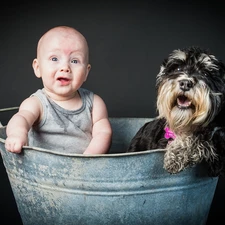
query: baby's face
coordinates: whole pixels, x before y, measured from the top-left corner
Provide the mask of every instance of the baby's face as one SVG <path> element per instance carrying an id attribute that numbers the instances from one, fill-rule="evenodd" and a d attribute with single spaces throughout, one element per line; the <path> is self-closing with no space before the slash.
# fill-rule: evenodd
<path id="1" fill-rule="evenodd" d="M 37 56 L 36 63 L 36 69 L 35 73 L 37 76 L 42 78 L 43 84 L 46 90 L 57 95 L 65 97 L 72 95 L 76 90 L 80 88 L 83 83 L 86 79 L 91 66 L 88 63 L 88 47 L 86 41 L 81 34 L 71 29 L 67 29 L 58 29 L 51 31 L 44 36 L 39 43 Z"/>

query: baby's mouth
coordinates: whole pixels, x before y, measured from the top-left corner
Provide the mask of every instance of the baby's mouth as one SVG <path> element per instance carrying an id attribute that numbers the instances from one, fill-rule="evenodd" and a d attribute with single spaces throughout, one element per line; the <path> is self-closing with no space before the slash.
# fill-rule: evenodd
<path id="1" fill-rule="evenodd" d="M 68 85 L 66 84 L 70 83 L 70 79 L 65 77 L 60 77 L 56 79 L 63 85 Z"/>
<path id="2" fill-rule="evenodd" d="M 60 77 L 58 78 L 57 79 L 57 80 L 62 81 L 68 81 L 69 79 L 64 77 Z"/>

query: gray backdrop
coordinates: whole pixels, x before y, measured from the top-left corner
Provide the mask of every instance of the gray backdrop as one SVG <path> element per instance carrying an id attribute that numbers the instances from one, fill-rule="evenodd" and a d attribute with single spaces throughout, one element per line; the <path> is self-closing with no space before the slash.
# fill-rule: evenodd
<path id="1" fill-rule="evenodd" d="M 41 35 L 52 27 L 60 25 L 67 25 L 75 27 L 85 36 L 89 44 L 90 52 L 90 62 L 92 66 L 87 82 L 82 86 L 91 90 L 103 98 L 108 108 L 109 117 L 152 117 L 156 115 L 155 103 L 156 99 L 155 86 L 155 79 L 162 61 L 174 49 L 195 45 L 209 49 L 219 58 L 225 62 L 225 30 L 224 22 L 225 17 L 223 1 L 211 1 L 206 4 L 202 1 L 153 1 L 135 0 L 116 2 L 118 1 L 70 1 L 66 0 L 60 1 L 47 1 L 41 2 L 32 2 L 16 4 L 7 1 L 0 17 L 1 30 L 0 35 L 1 39 L 0 46 L 1 50 L 0 59 L 1 74 L 0 79 L 0 108 L 4 108 L 19 105 L 21 101 L 42 86 L 41 80 L 35 77 L 31 64 L 36 55 L 36 45 Z M 9 223 L 20 224 L 20 220 L 14 200 L 3 165 L 1 164 L 1 197 L 0 202 L 3 207 L 1 211 L 2 219 L 6 218 Z M 208 224 L 217 218 L 222 217 L 225 212 L 225 184 L 224 179 L 220 178 L 216 193 L 209 216 Z M 12 215 L 6 216 L 6 212 Z"/>

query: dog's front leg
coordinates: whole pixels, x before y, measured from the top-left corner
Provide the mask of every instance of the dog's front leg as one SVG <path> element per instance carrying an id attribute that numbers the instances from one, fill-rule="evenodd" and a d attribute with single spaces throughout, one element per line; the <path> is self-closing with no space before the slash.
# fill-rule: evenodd
<path id="1" fill-rule="evenodd" d="M 189 136 L 185 138 L 178 137 L 174 140 L 169 143 L 168 143 L 164 157 L 164 167 L 169 173 L 174 174 L 178 173 L 186 168 L 202 161 L 204 157 L 205 147 L 198 139 L 199 138 L 194 138 L 191 136 Z"/>
<path id="2" fill-rule="evenodd" d="M 164 169 L 168 171 L 169 173 L 174 174 L 175 174 L 183 170 L 188 164 L 188 157 L 186 156 L 184 146 L 181 146 L 176 143 L 176 141 L 173 141 L 167 145 L 166 150 L 164 157 Z"/>

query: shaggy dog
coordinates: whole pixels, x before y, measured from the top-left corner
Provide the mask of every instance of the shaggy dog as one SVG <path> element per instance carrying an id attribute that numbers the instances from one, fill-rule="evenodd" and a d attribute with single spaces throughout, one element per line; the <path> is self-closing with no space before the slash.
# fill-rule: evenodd
<path id="1" fill-rule="evenodd" d="M 133 138 L 128 148 L 127 152 L 143 151 L 153 149 L 166 149 L 164 157 L 164 167 L 170 174 L 175 174 L 192 165 L 205 161 L 209 166 L 209 176 L 225 175 L 225 125 L 225 65 L 212 54 L 205 50 L 198 47 L 190 47 L 180 50 L 174 50 L 163 62 L 156 78 L 157 106 L 158 115 L 154 120 L 144 124 Z"/>

